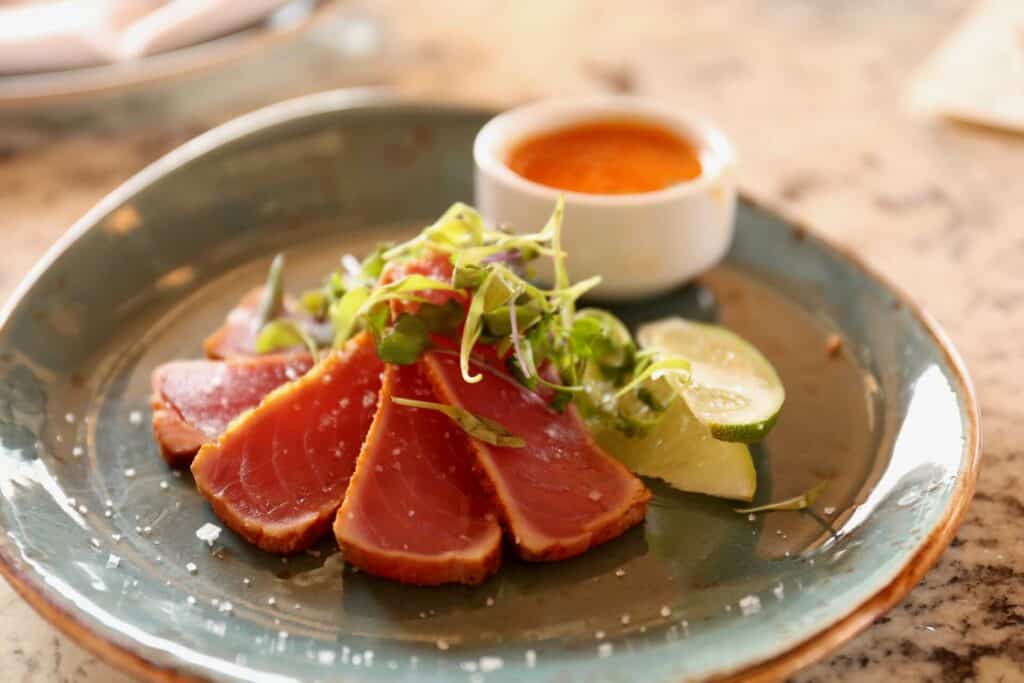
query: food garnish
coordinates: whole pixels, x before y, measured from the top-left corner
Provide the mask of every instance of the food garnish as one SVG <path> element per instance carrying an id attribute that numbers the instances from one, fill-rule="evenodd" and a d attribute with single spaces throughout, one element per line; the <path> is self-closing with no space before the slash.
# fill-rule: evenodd
<path id="1" fill-rule="evenodd" d="M 497 446 L 519 448 L 525 446 L 526 442 L 522 437 L 514 434 L 498 423 L 487 418 L 476 415 L 460 407 L 434 402 L 394 396 L 391 400 L 398 405 L 436 411 L 445 415 L 469 435 L 478 440 Z"/>
<path id="2" fill-rule="evenodd" d="M 599 276 L 572 284 L 560 240 L 564 204 L 560 199 L 547 223 L 538 233 L 513 234 L 488 227 L 476 209 L 458 202 L 412 240 L 396 245 L 385 245 L 359 262 L 350 256 L 317 288 L 301 296 L 308 312 L 333 326 L 332 346 L 339 349 L 357 330 L 368 329 L 384 362 L 410 365 L 436 344 L 436 335 L 457 341 L 462 379 L 473 384 L 482 378 L 470 370 L 470 358 L 479 345 L 494 346 L 509 372 L 526 387 L 545 393 L 555 410 L 574 402 L 587 420 L 638 437 L 648 434 L 676 398 L 681 398 L 717 440 L 759 442 L 773 426 L 785 394 L 772 366 L 749 344 L 723 328 L 684 321 L 667 321 L 647 328 L 647 343 L 639 349 L 625 324 L 607 309 L 577 308 L 577 302 L 600 282 Z M 270 321 L 260 333 L 258 348 L 264 352 L 314 342 L 313 334 L 302 334 L 302 321 L 280 318 Z M 413 272 L 387 282 L 386 272 L 427 254 L 444 254 L 452 274 L 446 280 Z M 551 259 L 554 286 L 546 288 L 530 281 L 531 263 L 540 258 Z"/>
<path id="3" fill-rule="evenodd" d="M 796 496 L 783 500 L 763 505 L 745 508 L 735 509 L 735 513 L 746 514 L 769 511 L 798 511 L 811 507 L 820 495 L 827 487 L 829 481 L 822 481 L 817 484 L 806 491 Z"/>

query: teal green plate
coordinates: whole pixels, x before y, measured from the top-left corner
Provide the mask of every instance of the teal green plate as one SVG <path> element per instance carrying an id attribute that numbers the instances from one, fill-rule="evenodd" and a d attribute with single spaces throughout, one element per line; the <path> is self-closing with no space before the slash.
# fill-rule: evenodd
<path id="1" fill-rule="evenodd" d="M 487 113 L 405 104 L 359 91 L 327 93 L 271 107 L 205 134 L 138 174 L 73 226 L 34 270 L 3 313 L 0 352 L 0 570 L 20 593 L 58 627 L 116 665 L 152 680 L 294 681 L 671 682 L 720 678 L 771 679 L 808 663 L 864 627 L 918 581 L 949 541 L 973 489 L 978 456 L 978 415 L 968 379 L 953 349 L 928 318 L 857 262 L 749 201 L 741 204 L 735 243 L 725 263 L 698 282 L 663 297 L 621 305 L 617 311 L 632 324 L 670 314 L 720 320 L 751 340 L 777 365 L 789 397 L 776 431 L 756 450 L 760 502 L 791 496 L 824 479 L 832 483 L 806 513 L 736 514 L 728 502 L 675 492 L 650 481 L 654 496 L 646 523 L 575 560 L 541 565 L 510 561 L 483 587 L 414 588 L 374 578 L 345 567 L 332 541 L 287 560 L 258 551 L 226 530 L 212 548 L 196 538 L 195 529 L 215 519 L 187 476 L 166 469 L 148 432 L 149 374 L 161 361 L 200 355 L 200 341 L 242 292 L 260 281 L 270 254 L 288 251 L 290 287 L 311 284 L 343 251 L 364 251 L 380 239 L 421 227 L 454 200 L 472 197 L 471 142 Z M 843 339 L 838 354 L 827 351 L 832 334 Z"/>

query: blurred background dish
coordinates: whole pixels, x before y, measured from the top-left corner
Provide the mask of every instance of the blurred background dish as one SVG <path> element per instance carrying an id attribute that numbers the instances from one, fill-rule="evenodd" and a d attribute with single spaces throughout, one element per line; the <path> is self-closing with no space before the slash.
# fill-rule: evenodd
<path id="1" fill-rule="evenodd" d="M 126 0 L 59 0 L 40 3 L 0 3 L 0 109 L 22 108 L 65 101 L 72 98 L 124 90 L 231 64 L 293 39 L 335 13 L 338 3 L 334 0 Z"/>

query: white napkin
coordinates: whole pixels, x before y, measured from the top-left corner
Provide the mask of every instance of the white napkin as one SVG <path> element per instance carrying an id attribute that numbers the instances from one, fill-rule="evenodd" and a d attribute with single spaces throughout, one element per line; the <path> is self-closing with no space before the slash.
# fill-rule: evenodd
<path id="1" fill-rule="evenodd" d="M 919 112 L 935 114 L 1015 131 L 1024 132 L 1024 0 L 983 0 L 934 54 L 910 90 L 910 105 Z"/>
<path id="2" fill-rule="evenodd" d="M 290 0 L 51 0 L 17 7 L 0 8 L 0 74 L 73 68 L 136 58 L 187 46 L 252 24 L 286 4 Z"/>
<path id="3" fill-rule="evenodd" d="M 118 48 L 118 55 L 124 60 L 187 46 L 250 24 L 285 4 L 289 0 L 173 0 L 134 23 L 122 33 Z"/>

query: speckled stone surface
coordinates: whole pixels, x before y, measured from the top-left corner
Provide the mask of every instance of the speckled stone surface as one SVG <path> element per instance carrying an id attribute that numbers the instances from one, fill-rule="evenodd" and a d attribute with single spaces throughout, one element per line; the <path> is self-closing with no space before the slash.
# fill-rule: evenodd
<path id="1" fill-rule="evenodd" d="M 968 362 L 980 396 L 985 446 L 978 494 L 952 547 L 909 598 L 830 658 L 796 676 L 801 683 L 879 681 L 1024 681 L 1024 494 L 1018 460 L 1024 458 L 1013 431 L 1019 415 L 1019 378 L 1024 375 L 1024 231 L 1024 137 L 909 117 L 902 102 L 916 69 L 969 7 L 963 0 L 775 0 L 723 0 L 714 3 L 646 2 L 582 0 L 561 3 L 455 2 L 412 3 L 362 0 L 362 9 L 380 19 L 389 37 L 383 62 L 371 71 L 410 95 L 501 106 L 550 93 L 620 91 L 654 95 L 715 118 L 731 133 L 741 156 L 741 185 L 751 195 L 858 253 L 928 308 L 946 328 Z M 289 96 L 351 82 L 353 70 L 338 65 L 320 35 L 320 45 L 309 43 L 265 56 L 249 68 L 86 106 L 0 117 L 0 295 L 7 297 L 30 266 L 69 224 L 118 183 L 177 144 L 238 113 Z M 59 635 L 3 585 L 0 602 L 0 680 L 117 683 L 128 680 Z"/>

